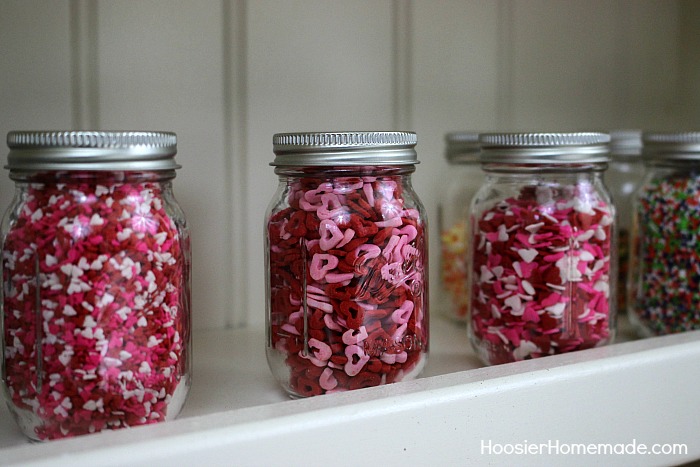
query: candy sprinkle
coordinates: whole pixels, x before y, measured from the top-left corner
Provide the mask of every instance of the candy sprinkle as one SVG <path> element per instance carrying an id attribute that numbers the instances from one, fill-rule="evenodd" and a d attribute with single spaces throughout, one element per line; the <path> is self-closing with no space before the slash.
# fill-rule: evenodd
<path id="1" fill-rule="evenodd" d="M 682 174 L 669 179 L 651 181 L 641 192 L 637 205 L 638 243 L 635 247 L 638 251 L 638 263 L 633 270 L 635 274 L 632 293 L 633 301 L 630 308 L 633 313 L 632 320 L 637 319 L 642 326 L 653 334 L 659 335 L 700 329 L 700 174 Z"/>
<path id="2" fill-rule="evenodd" d="M 471 339 L 482 360 L 489 364 L 497 364 L 584 349 L 604 344 L 612 340 L 613 324 L 610 302 L 611 284 L 610 272 L 612 227 L 614 215 L 612 209 L 596 192 L 590 183 L 581 182 L 568 186 L 530 186 L 523 189 L 518 197 L 506 199 L 472 217 L 474 229 L 473 255 Z"/>
<path id="3" fill-rule="evenodd" d="M 11 220 L 2 248 L 4 299 L 4 362 L 3 375 L 13 410 L 30 436 L 40 439 L 64 438 L 110 429 L 154 423 L 178 412 L 186 395 L 188 324 L 186 259 L 190 246 L 165 208 L 164 194 L 159 183 L 118 183 L 101 174 L 100 184 L 78 181 L 61 184 L 31 184 Z"/>
<path id="4" fill-rule="evenodd" d="M 467 289 L 467 263 L 466 259 L 468 248 L 467 222 L 465 218 L 458 221 L 441 233 L 441 265 L 440 269 L 442 285 L 447 295 L 450 316 L 459 320 L 465 320 L 467 316 L 469 297 Z"/>

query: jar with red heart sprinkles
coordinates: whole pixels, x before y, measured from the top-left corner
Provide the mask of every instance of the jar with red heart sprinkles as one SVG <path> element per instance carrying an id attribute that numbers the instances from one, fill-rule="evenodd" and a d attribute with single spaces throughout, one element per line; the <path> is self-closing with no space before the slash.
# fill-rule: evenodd
<path id="1" fill-rule="evenodd" d="M 470 226 L 472 246 L 470 264 L 472 278 L 469 334 L 473 347 L 485 364 L 499 364 L 595 347 L 610 343 L 615 335 L 615 307 L 617 256 L 614 227 L 615 211 L 601 178 L 609 160 L 608 145 L 609 135 L 601 133 L 495 133 L 480 135 L 482 167 L 486 173 L 485 182 L 475 196 Z"/>
<path id="2" fill-rule="evenodd" d="M 2 380 L 8 407 L 25 435 L 36 440 L 48 440 L 159 422 L 173 418 L 182 410 L 190 385 L 191 365 L 190 342 L 190 240 L 185 218 L 174 197 L 171 182 L 175 175 L 176 134 L 163 132 L 39 131 L 8 133 L 7 142 L 10 149 L 7 167 L 16 186 L 15 197 L 4 217 L 0 236 L 2 251 Z"/>
<path id="3" fill-rule="evenodd" d="M 267 356 L 271 371 L 291 397 L 297 398 L 381 385 L 415 378 L 424 366 L 428 349 L 427 225 L 424 209 L 410 182 L 417 162 L 415 133 L 405 132 L 278 133 L 273 139 L 275 156 L 273 164 L 280 183 L 266 216 L 267 330 Z"/>
<path id="4" fill-rule="evenodd" d="M 644 132 L 643 137 L 643 158 L 647 169 L 641 188 L 637 191 L 635 200 L 628 302 L 628 314 L 633 325 L 641 336 L 663 335 L 700 329 L 700 132 Z"/>

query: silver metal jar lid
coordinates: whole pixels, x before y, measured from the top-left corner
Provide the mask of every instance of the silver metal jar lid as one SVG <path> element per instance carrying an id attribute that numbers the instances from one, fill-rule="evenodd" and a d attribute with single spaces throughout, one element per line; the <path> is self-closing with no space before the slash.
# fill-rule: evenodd
<path id="1" fill-rule="evenodd" d="M 639 158 L 642 153 L 642 131 L 635 129 L 610 130 L 610 152 L 613 159 L 632 159 Z"/>
<path id="2" fill-rule="evenodd" d="M 181 167 L 175 163 L 174 157 L 177 151 L 176 134 L 168 132 L 128 131 L 14 131 L 7 134 L 7 144 L 10 149 L 8 156 L 8 163 L 5 168 L 15 171 L 60 170 L 118 171 L 154 171 L 173 170 Z"/>
<path id="3" fill-rule="evenodd" d="M 476 132 L 450 132 L 445 135 L 446 150 L 445 154 L 448 162 L 457 164 L 468 163 L 475 163 L 479 161 L 479 154 L 480 150 L 479 139 L 479 134 Z"/>
<path id="4" fill-rule="evenodd" d="M 601 163 L 610 161 L 609 150 L 609 144 L 610 138 L 608 134 L 596 132 L 577 132 L 575 133 L 488 133 L 480 135 L 481 152 L 480 161 L 485 163 L 522 164 L 546 164 L 559 165 L 564 164 Z"/>
<path id="5" fill-rule="evenodd" d="M 643 158 L 648 161 L 661 162 L 665 160 L 674 160 L 678 161 L 687 160 L 700 160 L 700 132 L 644 132 L 642 137 L 643 143 Z"/>
<path id="6" fill-rule="evenodd" d="M 282 133 L 273 135 L 273 150 L 276 156 L 274 160 L 270 165 L 275 166 L 297 167 L 312 166 L 351 166 L 374 165 L 412 165 L 418 163 L 415 147 L 417 140 L 415 132 L 391 131 L 357 131 L 355 132 L 320 132 Z"/>

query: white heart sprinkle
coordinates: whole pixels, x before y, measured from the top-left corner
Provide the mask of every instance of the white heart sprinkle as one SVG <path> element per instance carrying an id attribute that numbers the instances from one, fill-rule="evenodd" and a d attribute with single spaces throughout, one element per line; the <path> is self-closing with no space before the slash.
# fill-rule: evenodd
<path id="1" fill-rule="evenodd" d="M 518 252 L 519 256 L 527 263 L 531 263 L 538 254 L 537 250 L 533 249 L 519 249 Z"/>

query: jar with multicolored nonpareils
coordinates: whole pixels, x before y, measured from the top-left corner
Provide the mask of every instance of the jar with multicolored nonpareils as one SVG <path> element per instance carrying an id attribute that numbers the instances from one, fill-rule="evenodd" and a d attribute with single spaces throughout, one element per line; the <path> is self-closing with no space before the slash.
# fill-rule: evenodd
<path id="1" fill-rule="evenodd" d="M 700 329 L 700 132 L 667 133 L 663 132 L 656 133 L 648 132 L 643 135 L 643 157 L 648 170 L 635 200 L 628 305 L 629 318 L 642 336 L 667 334 Z"/>
<path id="2" fill-rule="evenodd" d="M 609 136 L 603 133 L 496 133 L 480 135 L 482 169 L 486 172 L 485 182 L 475 196 L 470 226 L 472 246 L 470 261 L 472 277 L 469 334 L 473 347 L 485 364 L 497 364 L 586 349 L 610 343 L 615 335 L 616 252 L 614 225 L 615 211 L 602 180 L 602 173 L 609 160 L 608 146 Z"/>
<path id="3" fill-rule="evenodd" d="M 415 378 L 424 366 L 428 349 L 428 244 L 425 211 L 410 182 L 417 161 L 415 132 L 334 132 L 277 134 L 273 137 L 275 157 L 273 164 L 280 184 L 266 215 L 267 333 L 267 358 L 273 374 L 291 397 L 304 397 L 380 385 Z"/>
<path id="4" fill-rule="evenodd" d="M 446 156 L 448 163 L 448 170 L 441 182 L 442 190 L 438 207 L 438 223 L 440 230 L 440 285 L 441 289 L 439 298 L 440 310 L 449 318 L 461 323 L 466 323 L 469 298 L 468 289 L 468 272 L 467 265 L 469 208 L 473 196 L 481 185 L 484 177 L 479 161 L 478 133 L 470 132 L 454 132 L 446 134 Z"/>
<path id="5" fill-rule="evenodd" d="M 2 379 L 8 407 L 24 433 L 32 439 L 47 440 L 164 421 L 175 417 L 182 410 L 190 385 L 190 240 L 185 218 L 174 197 L 171 182 L 175 175 L 176 136 L 172 133 L 142 132 L 59 131 L 55 132 L 11 132 L 6 140 L 10 149 L 7 167 L 16 187 L 14 200 L 3 218 L 0 240 L 2 249 Z"/>

